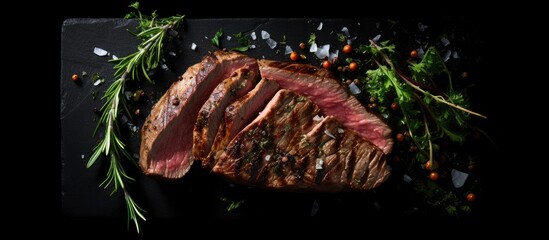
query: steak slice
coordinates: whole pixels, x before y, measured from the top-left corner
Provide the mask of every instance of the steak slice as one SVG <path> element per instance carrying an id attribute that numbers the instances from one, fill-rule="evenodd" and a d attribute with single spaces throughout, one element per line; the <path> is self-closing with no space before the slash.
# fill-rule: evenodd
<path id="1" fill-rule="evenodd" d="M 263 78 L 276 81 L 282 89 L 288 89 L 293 91 L 308 98 L 314 103 L 319 106 L 324 115 L 328 116 L 332 115 L 342 124 L 347 128 L 356 132 L 366 139 L 373 143 L 387 154 L 391 151 L 393 143 L 391 136 L 391 130 L 387 124 L 380 118 L 367 110 L 363 105 L 342 86 L 336 76 L 328 70 L 323 69 L 306 64 L 302 64 L 272 61 L 270 60 L 258 60 L 259 64 L 260 72 Z"/>
<path id="2" fill-rule="evenodd" d="M 224 120 L 222 120 L 207 160 L 202 162 L 203 167 L 207 169 L 211 169 L 230 140 L 250 122 L 256 117 L 258 112 L 269 102 L 279 89 L 278 83 L 263 78 L 255 87 L 254 89 L 225 108 Z"/>
<path id="3" fill-rule="evenodd" d="M 209 152 L 223 116 L 225 108 L 229 103 L 242 96 L 251 90 L 255 84 L 258 73 L 257 69 L 242 68 L 233 73 L 233 76 L 225 80 L 217 86 L 199 112 L 195 125 L 193 133 L 193 154 L 194 160 L 203 160 L 207 156 Z"/>
<path id="4" fill-rule="evenodd" d="M 382 150 L 351 130 L 343 130 L 335 118 L 331 116 L 325 118 L 319 122 L 314 120 L 319 111 L 318 106 L 311 101 L 288 90 L 280 90 L 256 119 L 235 136 L 221 154 L 212 171 L 221 175 L 233 181 L 261 187 L 290 190 L 297 190 L 301 189 L 331 192 L 350 190 L 366 190 L 376 187 L 387 179 L 390 173 L 386 166 L 385 155 Z"/>
<path id="5" fill-rule="evenodd" d="M 204 57 L 201 62 L 192 66 L 172 85 L 155 105 L 143 125 L 139 164 L 144 173 L 148 175 L 155 175 L 167 178 L 180 178 L 189 170 L 192 164 L 192 152 L 193 130 L 198 112 L 218 84 L 240 68 L 246 67 L 250 69 L 257 69 L 257 60 L 239 53 L 218 51 Z"/>
<path id="6" fill-rule="evenodd" d="M 311 131 L 307 135 L 307 143 L 319 146 L 317 158 L 315 160 L 317 172 L 315 181 L 323 187 L 341 189 L 347 188 L 361 190 L 369 190 L 377 187 L 387 180 L 390 175 L 390 171 L 386 162 L 385 155 L 382 150 L 352 130 L 344 130 L 342 125 L 338 122 L 334 116 L 328 116 Z M 330 188 L 325 190 L 332 191 Z"/>

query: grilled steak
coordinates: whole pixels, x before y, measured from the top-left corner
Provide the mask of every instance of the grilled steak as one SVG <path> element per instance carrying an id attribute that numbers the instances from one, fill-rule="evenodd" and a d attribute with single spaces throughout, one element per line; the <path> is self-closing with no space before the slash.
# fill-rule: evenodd
<path id="1" fill-rule="evenodd" d="M 215 88 L 213 92 L 208 99 L 199 112 L 195 125 L 193 135 L 193 154 L 194 160 L 202 160 L 207 157 L 223 116 L 225 108 L 229 103 L 242 96 L 251 90 L 256 82 L 256 78 L 258 75 L 257 69 L 242 68 L 238 70 L 229 78 L 225 80 Z"/>
<path id="2" fill-rule="evenodd" d="M 234 181 L 262 187 L 281 189 L 303 189 L 332 192 L 353 189 L 362 190 L 374 188 L 387 179 L 389 172 L 385 165 L 384 154 L 381 149 L 372 144 L 351 130 L 343 130 L 334 117 L 328 117 L 320 122 L 314 121 L 314 117 L 319 113 L 319 107 L 306 98 L 287 90 L 280 90 L 256 119 L 233 138 L 221 154 L 212 171 L 222 175 Z"/>
<path id="3" fill-rule="evenodd" d="M 321 69 L 310 65 L 272 61 L 268 60 L 259 60 L 259 64 L 261 76 L 270 80 L 276 81 L 282 89 L 288 89 L 294 91 L 299 94 L 305 96 L 320 107 L 324 115 L 332 115 L 342 124 L 347 128 L 356 132 L 366 139 L 382 149 L 384 153 L 388 153 L 392 150 L 393 141 L 391 138 L 391 130 L 383 120 L 374 114 L 367 111 L 354 96 L 350 95 L 345 88 L 341 86 L 334 74 L 324 69 Z"/>
<path id="4" fill-rule="evenodd" d="M 202 165 L 206 168 L 210 169 L 215 162 L 215 160 L 219 158 L 219 155 L 227 145 L 230 140 L 250 122 L 256 117 L 258 112 L 266 105 L 279 89 L 279 86 L 273 81 L 262 79 L 255 87 L 254 89 L 225 108 L 225 115 L 220 125 L 209 155 L 207 160 L 203 161 Z"/>
<path id="5" fill-rule="evenodd" d="M 213 54 L 205 56 L 201 62 L 188 68 L 186 72 L 173 84 L 155 105 L 146 120 L 142 129 L 142 138 L 139 164 L 145 174 L 161 176 L 165 178 L 180 178 L 189 170 L 192 164 L 192 155 L 193 129 L 199 111 L 214 89 L 219 83 L 233 74 L 237 69 L 245 67 L 252 69 L 257 69 L 257 60 L 238 53 L 217 51 Z"/>

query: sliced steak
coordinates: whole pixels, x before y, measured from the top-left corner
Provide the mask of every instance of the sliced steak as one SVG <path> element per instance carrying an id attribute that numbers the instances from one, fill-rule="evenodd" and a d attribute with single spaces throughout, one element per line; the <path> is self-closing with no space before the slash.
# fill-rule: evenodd
<path id="1" fill-rule="evenodd" d="M 291 90 L 301 95 L 308 97 L 311 101 L 319 106 L 324 115 L 332 115 L 342 124 L 347 128 L 356 132 L 366 139 L 373 143 L 385 153 L 389 153 L 392 149 L 393 141 L 391 137 L 391 129 L 381 118 L 370 112 L 353 96 L 340 84 L 336 76 L 329 71 L 306 64 L 302 64 L 272 61 L 268 60 L 259 60 L 260 72 L 263 78 L 276 81 L 282 88 Z"/>
<path id="2" fill-rule="evenodd" d="M 279 89 L 277 82 L 262 79 L 255 87 L 254 89 L 225 108 L 224 119 L 222 120 L 207 160 L 201 162 L 204 168 L 211 169 L 216 160 L 232 138 L 257 116 L 257 113 L 269 102 Z"/>
<path id="3" fill-rule="evenodd" d="M 351 130 L 343 130 L 335 118 L 330 116 L 319 122 L 313 119 L 319 112 L 319 107 L 306 98 L 298 95 L 288 90 L 280 90 L 253 122 L 248 125 L 232 139 L 221 154 L 212 171 L 221 175 L 233 181 L 268 188 L 296 190 L 302 189 L 334 192 L 352 189 L 363 190 L 374 188 L 386 180 L 390 173 L 386 166 L 384 153 L 380 149 Z"/>
<path id="4" fill-rule="evenodd" d="M 254 87 L 258 74 L 257 69 L 240 68 L 229 78 L 228 78 L 216 87 L 208 99 L 199 112 L 195 125 L 193 135 L 193 154 L 194 160 L 202 160 L 207 157 L 223 116 L 224 116 L 224 111 L 227 105 L 248 92 Z"/>
<path id="5" fill-rule="evenodd" d="M 239 53 L 219 51 L 205 56 L 201 62 L 188 68 L 186 72 L 173 84 L 155 105 L 146 120 L 142 129 L 142 138 L 139 165 L 146 175 L 156 175 L 166 178 L 180 178 L 189 170 L 192 164 L 192 152 L 193 130 L 198 112 L 217 85 L 238 69 L 245 67 L 252 69 L 257 69 L 257 60 Z"/>
<path id="6" fill-rule="evenodd" d="M 387 180 L 390 175 L 390 171 L 387 166 L 385 155 L 382 150 L 352 130 L 345 130 L 343 126 L 332 116 L 328 116 L 311 131 L 307 135 L 307 142 L 319 147 L 318 154 L 315 160 L 317 172 L 315 180 L 321 187 L 341 189 L 348 189 L 367 190 L 375 188 Z M 333 191 L 330 189 L 324 189 L 327 191 Z"/>

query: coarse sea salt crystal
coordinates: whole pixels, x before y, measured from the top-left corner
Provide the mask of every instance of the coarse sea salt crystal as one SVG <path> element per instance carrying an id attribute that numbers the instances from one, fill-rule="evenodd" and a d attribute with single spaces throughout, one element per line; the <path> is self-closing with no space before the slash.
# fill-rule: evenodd
<path id="1" fill-rule="evenodd" d="M 125 91 L 124 93 L 126 97 L 127 100 L 130 100 L 133 94 L 131 91 Z"/>
<path id="2" fill-rule="evenodd" d="M 443 59 L 445 63 L 448 59 L 449 61 L 450 55 L 451 57 L 451 52 L 453 51 L 449 50 L 444 54 L 444 55 Z"/>
<path id="3" fill-rule="evenodd" d="M 325 44 L 327 45 L 324 45 L 315 52 L 315 54 L 319 59 L 323 59 L 329 56 L 329 54 L 330 44 Z"/>
<path id="4" fill-rule="evenodd" d="M 356 95 L 361 93 L 361 90 L 353 83 L 355 82 L 353 82 L 349 84 L 349 88 L 352 93 Z"/>
<path id="5" fill-rule="evenodd" d="M 285 48 L 285 53 L 283 54 L 287 55 L 291 53 L 292 52 L 293 52 L 292 48 L 288 45 L 286 45 Z"/>
<path id="6" fill-rule="evenodd" d="M 168 64 L 163 63 L 162 62 L 161 67 L 163 70 L 168 70 L 169 69 L 167 65 Z"/>
<path id="7" fill-rule="evenodd" d="M 256 47 L 256 45 L 254 44 L 252 44 L 250 45 L 249 46 L 250 49 L 255 49 Z"/>
<path id="8" fill-rule="evenodd" d="M 271 38 L 270 37 L 270 35 L 267 31 L 263 30 L 262 29 L 261 34 L 263 40 Z"/>
<path id="9" fill-rule="evenodd" d="M 270 38 L 269 37 L 266 41 L 268 45 L 271 49 L 274 49 L 276 47 L 277 43 L 276 41 Z"/>
<path id="10" fill-rule="evenodd" d="M 96 86 L 100 85 L 102 83 L 101 79 L 97 80 L 96 80 L 93 85 Z"/>
<path id="11" fill-rule="evenodd" d="M 444 38 L 441 38 L 441 42 L 442 42 L 444 46 L 448 46 L 450 43 L 450 42 L 446 37 L 442 37 Z"/>
<path id="12" fill-rule="evenodd" d="M 101 48 L 95 47 L 93 52 L 97 55 L 100 56 L 107 56 L 109 54 L 108 51 L 105 50 Z"/>
<path id="13" fill-rule="evenodd" d="M 454 51 L 452 54 L 452 58 L 457 59 L 459 59 L 459 55 L 458 55 L 457 51 Z"/>
<path id="14" fill-rule="evenodd" d="M 320 22 L 319 26 L 317 28 L 318 31 L 322 30 L 323 24 L 323 22 Z"/>
<path id="15" fill-rule="evenodd" d="M 191 50 L 193 50 L 194 51 L 197 47 L 198 46 L 194 43 L 192 43 L 191 46 Z"/>
<path id="16" fill-rule="evenodd" d="M 409 175 L 405 174 L 403 175 L 403 179 L 406 183 L 410 183 L 412 179 Z"/>
<path id="17" fill-rule="evenodd" d="M 339 50 L 334 51 L 336 52 L 330 53 L 330 54 L 328 58 L 328 59 L 330 62 L 334 62 L 338 57 Z"/>
<path id="18" fill-rule="evenodd" d="M 318 47 L 316 43 L 313 43 L 310 47 L 309 51 L 312 52 L 316 52 L 318 49 Z"/>
<path id="19" fill-rule="evenodd" d="M 468 173 L 465 173 L 455 169 L 454 168 L 451 172 L 452 179 L 453 185 L 457 188 L 459 188 L 463 186 L 465 182 L 468 177 Z"/>
<path id="20" fill-rule="evenodd" d="M 226 38 L 229 42 L 232 38 L 232 36 L 228 35 L 227 34 Z"/>
<path id="21" fill-rule="evenodd" d="M 320 121 L 324 119 L 324 117 L 320 117 L 319 115 L 315 115 L 313 118 L 313 121 Z"/>
<path id="22" fill-rule="evenodd" d="M 316 170 L 323 169 L 323 161 L 324 163 L 323 159 L 319 158 L 316 158 L 316 162 L 315 166 L 316 164 L 315 168 L 318 169 Z"/>
<path id="23" fill-rule="evenodd" d="M 372 40 L 372 41 L 377 42 L 380 40 L 381 36 L 381 34 L 379 34 L 375 36 Z"/>
<path id="24" fill-rule="evenodd" d="M 113 60 L 118 60 L 118 57 L 117 56 L 113 54 L 112 57 Z"/>
<path id="25" fill-rule="evenodd" d="M 418 58 L 423 59 L 424 55 L 424 51 L 422 47 L 420 47 L 417 49 L 418 57 Z"/>
<path id="26" fill-rule="evenodd" d="M 345 37 L 349 38 L 350 36 L 349 31 L 347 27 L 343 27 L 341 30 L 341 31 L 344 35 Z"/>
<path id="27" fill-rule="evenodd" d="M 256 40 L 257 38 L 255 31 L 254 33 L 253 31 L 250 35 L 252 39 L 252 40 Z"/>
<path id="28" fill-rule="evenodd" d="M 271 157 L 271 155 L 266 155 L 265 158 L 266 161 L 269 161 Z"/>
<path id="29" fill-rule="evenodd" d="M 337 129 L 338 133 L 340 133 L 340 134 L 345 132 L 344 129 L 340 128 Z"/>
<path id="30" fill-rule="evenodd" d="M 329 130 L 325 130 L 324 133 L 328 136 L 333 139 L 337 139 L 336 138 Z"/>

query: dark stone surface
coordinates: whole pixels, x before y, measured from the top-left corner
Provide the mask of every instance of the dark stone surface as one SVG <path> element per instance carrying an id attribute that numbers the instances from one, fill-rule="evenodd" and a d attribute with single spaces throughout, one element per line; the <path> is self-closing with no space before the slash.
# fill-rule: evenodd
<path id="1" fill-rule="evenodd" d="M 61 130 L 61 188 L 62 214 L 68 227 L 81 226 L 86 222 L 101 218 L 111 225 L 124 228 L 126 213 L 121 193 L 109 197 L 110 189 L 99 188 L 108 167 L 105 161 L 99 161 L 89 169 L 85 167 L 98 138 L 91 135 L 99 117 L 92 109 L 101 107 L 100 98 L 112 80 L 112 64 L 107 62 L 111 57 L 98 57 L 93 52 L 93 47 L 100 47 L 119 57 L 124 56 L 134 51 L 138 41 L 126 31 L 136 26 L 135 22 L 119 19 L 69 19 L 64 21 L 61 34 L 60 116 Z M 322 219 L 348 219 L 359 218 L 380 219 L 381 224 L 393 219 L 404 222 L 425 217 L 421 211 L 409 211 L 416 206 L 409 193 L 395 188 L 397 179 L 392 179 L 375 191 L 369 192 L 332 194 L 278 192 L 233 185 L 207 172 L 195 164 L 189 173 L 180 180 L 166 181 L 149 178 L 130 165 L 125 165 L 129 173 L 137 181 L 130 185 L 136 202 L 146 210 L 148 219 L 147 225 L 156 230 L 167 222 L 169 226 L 176 225 L 181 221 L 190 219 L 212 221 L 265 219 L 281 218 L 310 221 L 311 208 L 316 200 L 320 208 L 316 215 Z M 385 19 L 312 19 L 187 19 L 179 31 L 182 37 L 166 47 L 176 53 L 177 57 L 167 57 L 166 62 L 171 70 L 158 70 L 152 78 L 157 82 L 152 86 L 146 83 L 129 84 L 129 90 L 141 85 L 147 94 L 146 102 L 137 105 L 146 117 L 152 106 L 153 99 L 160 97 L 173 81 L 191 65 L 199 61 L 206 52 L 217 50 L 210 43 L 211 38 L 219 28 L 223 28 L 222 47 L 231 48 L 237 45 L 235 39 L 227 41 L 226 36 L 241 32 L 245 34 L 255 31 L 258 38 L 251 42 L 258 47 L 246 53 L 253 57 L 288 61 L 288 55 L 284 55 L 284 45 L 278 44 L 279 53 L 269 48 L 261 36 L 261 30 L 265 30 L 279 43 L 284 35 L 293 50 L 306 53 L 311 64 L 317 65 L 321 62 L 312 54 L 298 48 L 299 42 L 307 42 L 310 33 L 316 33 L 319 46 L 330 43 L 332 51 L 342 47 L 336 36 L 345 25 L 352 36 L 359 36 L 353 45 L 365 42 L 379 33 L 384 40 L 393 36 L 392 31 L 402 31 L 401 38 L 397 40 L 397 46 L 402 49 L 413 45 L 417 26 L 417 20 L 406 20 L 408 28 L 389 30 L 391 23 Z M 135 134 L 122 124 L 129 150 L 133 153 L 138 153 L 140 132 Z M 220 200 L 221 198 L 246 201 L 238 210 L 226 212 L 227 203 Z M 89 75 L 83 78 L 80 84 L 76 84 L 69 79 L 74 72 L 80 74 L 85 70 Z M 90 78 L 94 72 L 106 78 L 106 82 L 96 87 Z M 491 112 L 481 97 L 477 97 L 475 108 Z M 425 21 L 431 27 L 429 34 L 436 35 L 440 30 L 436 21 Z M 469 51 L 467 56 L 482 56 L 482 52 L 464 48 L 459 51 Z M 136 126 L 141 127 L 145 117 L 135 119 Z M 190 50 L 191 42 L 198 45 L 196 51 Z M 324 26 L 320 32 L 316 30 L 321 20 Z M 472 68 L 480 73 L 479 66 L 471 63 Z M 485 90 L 487 83 L 481 84 L 479 92 Z M 91 99 L 94 91 L 98 92 L 96 100 Z M 468 43 L 477 48 L 480 44 Z M 460 25 L 457 20 L 453 24 Z M 380 22 L 380 28 L 375 27 Z"/>

